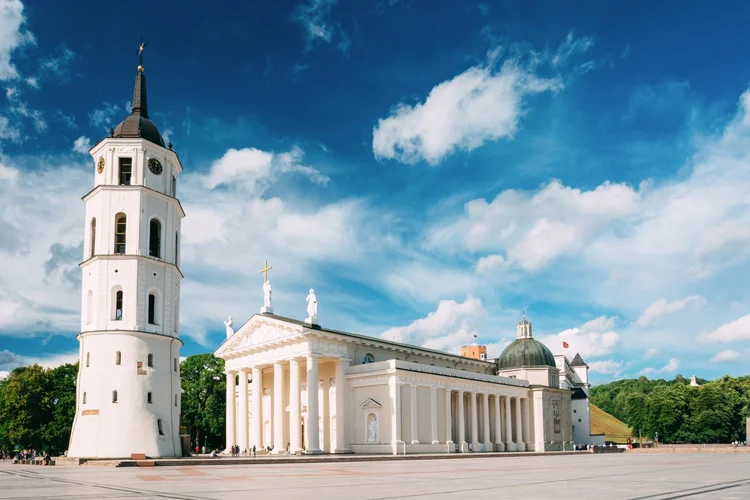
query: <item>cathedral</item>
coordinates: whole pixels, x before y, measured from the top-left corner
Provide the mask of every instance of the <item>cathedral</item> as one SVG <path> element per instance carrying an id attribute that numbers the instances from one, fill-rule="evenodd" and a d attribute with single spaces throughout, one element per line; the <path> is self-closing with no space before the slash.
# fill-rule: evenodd
<path id="1" fill-rule="evenodd" d="M 307 296 L 307 319 L 298 320 L 274 314 L 266 264 L 263 287 L 264 306 L 235 332 L 227 321 L 227 339 L 214 354 L 226 361 L 226 447 L 269 449 L 274 453 L 371 453 L 388 454 L 508 451 L 535 452 L 572 449 L 574 444 L 603 444 L 603 436 L 590 436 L 588 367 L 578 354 L 570 364 L 564 356 L 555 356 L 532 336 L 532 324 L 524 317 L 517 325 L 517 337 L 496 360 L 487 360 L 484 346 L 467 345 L 459 355 L 328 328 L 319 324 L 314 289 Z M 124 458 L 136 453 L 157 458 L 183 455 L 179 432 L 181 395 L 179 321 L 181 220 L 185 215 L 177 196 L 177 180 L 183 168 L 176 152 L 163 139 L 148 114 L 145 71 L 141 63 L 136 74 L 131 113 L 89 151 L 94 161 L 93 189 L 84 195 L 85 215 L 80 347 L 75 414 L 68 457 Z"/>

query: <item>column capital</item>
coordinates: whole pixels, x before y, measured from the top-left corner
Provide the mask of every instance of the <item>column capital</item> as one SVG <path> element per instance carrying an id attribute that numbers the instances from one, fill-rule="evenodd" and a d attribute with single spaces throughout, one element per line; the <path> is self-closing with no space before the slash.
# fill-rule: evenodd
<path id="1" fill-rule="evenodd" d="M 299 363 L 303 360 L 296 358 L 291 358 L 287 361 L 291 364 L 294 364 L 299 365 Z"/>
<path id="2" fill-rule="evenodd" d="M 336 358 L 335 361 L 334 361 L 336 365 L 344 364 L 348 364 L 347 365 L 351 363 L 351 359 L 347 358 Z"/>
<path id="3" fill-rule="evenodd" d="M 238 373 L 238 371 L 236 370 L 227 370 L 223 373 L 228 376 L 237 375 Z"/>

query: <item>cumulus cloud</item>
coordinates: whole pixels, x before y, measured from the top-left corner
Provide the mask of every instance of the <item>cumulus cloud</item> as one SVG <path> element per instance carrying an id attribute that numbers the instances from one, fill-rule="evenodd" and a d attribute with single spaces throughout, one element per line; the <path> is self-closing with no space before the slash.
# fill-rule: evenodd
<path id="1" fill-rule="evenodd" d="M 617 318 L 602 316 L 585 323 L 579 327 L 565 330 L 556 335 L 539 337 L 539 340 L 547 346 L 554 354 L 569 354 L 579 352 L 584 359 L 591 357 L 603 356 L 613 352 L 620 342 L 620 335 L 614 329 Z M 562 345 L 563 340 L 568 343 L 569 348 L 565 349 Z"/>
<path id="2" fill-rule="evenodd" d="M 72 150 L 77 153 L 87 155 L 92 146 L 91 143 L 91 139 L 85 136 L 81 136 L 75 140 Z"/>
<path id="3" fill-rule="evenodd" d="M 473 340 L 473 336 L 479 333 L 481 325 L 486 313 L 479 299 L 469 296 L 462 304 L 452 300 L 440 300 L 436 311 L 430 313 L 425 317 L 416 320 L 409 325 L 401 327 L 394 327 L 383 332 L 379 337 L 389 340 L 418 345 L 428 348 L 448 351 L 459 355 L 461 346 L 470 344 Z"/>
<path id="4" fill-rule="evenodd" d="M 651 367 L 647 367 L 643 369 L 638 373 L 641 375 L 646 375 L 654 373 L 673 373 L 677 371 L 679 367 L 679 360 L 675 358 L 671 358 L 666 365 L 661 368 L 657 369 Z"/>
<path id="5" fill-rule="evenodd" d="M 496 254 L 492 254 L 485 257 L 480 258 L 475 266 L 475 270 L 477 274 L 482 275 L 489 274 L 495 271 L 502 269 L 506 263 L 506 259 L 502 255 Z"/>
<path id="6" fill-rule="evenodd" d="M 644 354 L 644 359 L 648 359 L 652 358 L 660 353 L 660 350 L 657 348 L 649 348 Z"/>
<path id="7" fill-rule="evenodd" d="M 588 363 L 590 371 L 594 373 L 605 374 L 616 374 L 620 372 L 623 365 L 623 361 L 617 361 L 609 359 L 611 360 L 593 361 Z"/>
<path id="8" fill-rule="evenodd" d="M 667 302 L 664 298 L 653 303 L 646 309 L 641 317 L 637 320 L 636 324 L 643 326 L 651 324 L 659 317 L 685 309 L 698 309 L 706 304 L 705 298 L 699 295 L 692 295 L 684 299 L 671 302 Z"/>
<path id="9" fill-rule="evenodd" d="M 55 353 L 44 356 L 22 356 L 5 349 L 0 352 L 0 380 L 8 376 L 11 370 L 20 366 L 27 366 L 36 364 L 46 368 L 55 368 L 63 364 L 74 363 L 78 360 L 79 353 L 77 351 L 62 353 Z"/>
<path id="10" fill-rule="evenodd" d="M 11 61 L 11 56 L 13 51 L 26 45 L 35 43 L 35 39 L 32 33 L 24 29 L 24 25 L 26 21 L 24 13 L 24 6 L 20 0 L 5 0 L 0 5 L 0 81 L 14 79 L 19 77 L 18 70 Z"/>
<path id="11" fill-rule="evenodd" d="M 746 340 L 750 339 L 750 314 L 749 314 L 722 325 L 713 331 L 702 337 L 702 342 L 710 344 L 717 343 L 725 343 L 735 341 Z"/>
<path id="12" fill-rule="evenodd" d="M 514 61 L 506 61 L 497 71 L 492 58 L 485 65 L 472 67 L 451 79 L 436 85 L 423 102 L 412 105 L 405 103 L 398 104 L 387 118 L 379 119 L 373 130 L 373 152 L 377 159 L 394 159 L 404 163 L 413 164 L 423 160 L 434 166 L 457 150 L 470 151 L 489 141 L 512 137 L 524 112 L 525 101 L 531 95 L 549 91 L 558 92 L 563 86 L 560 80 L 541 78 L 524 69 Z"/>
<path id="13" fill-rule="evenodd" d="M 732 350 L 725 350 L 719 352 L 712 357 L 709 361 L 713 363 L 731 362 L 739 360 L 740 356 L 739 352 Z"/>

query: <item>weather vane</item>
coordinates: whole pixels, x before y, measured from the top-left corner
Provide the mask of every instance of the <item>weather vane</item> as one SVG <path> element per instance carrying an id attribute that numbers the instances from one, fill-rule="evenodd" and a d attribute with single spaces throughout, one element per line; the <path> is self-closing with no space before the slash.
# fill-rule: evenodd
<path id="1" fill-rule="evenodd" d="M 142 37 L 138 48 L 137 55 L 139 55 L 139 63 L 138 70 L 142 72 L 143 72 L 143 56 L 142 54 L 144 49 L 146 45 L 146 42 L 144 42 Z"/>

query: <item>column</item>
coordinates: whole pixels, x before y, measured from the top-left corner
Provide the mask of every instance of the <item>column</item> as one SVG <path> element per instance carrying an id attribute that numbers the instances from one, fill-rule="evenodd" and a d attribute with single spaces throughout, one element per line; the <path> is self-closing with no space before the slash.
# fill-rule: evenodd
<path id="1" fill-rule="evenodd" d="M 522 435 L 522 440 L 526 449 L 530 441 L 529 430 L 530 430 L 529 407 L 529 398 L 525 397 L 521 399 L 522 403 L 522 420 L 523 424 Z"/>
<path id="2" fill-rule="evenodd" d="M 464 392 L 461 390 L 459 390 L 457 396 L 457 403 L 458 425 L 458 441 L 459 451 L 464 452 L 466 447 L 465 434 L 465 425 L 464 402 Z"/>
<path id="3" fill-rule="evenodd" d="M 478 417 L 477 400 L 478 394 L 474 392 L 470 392 L 471 403 L 470 406 L 471 417 L 470 421 L 471 425 L 472 451 L 475 452 L 479 451 L 480 444 L 478 438 Z"/>
<path id="4" fill-rule="evenodd" d="M 392 410 L 391 419 L 391 443 L 394 456 L 398 454 L 398 446 L 402 443 L 401 424 L 401 385 L 397 382 L 395 374 L 389 379 L 389 390 Z"/>
<path id="5" fill-rule="evenodd" d="M 248 419 L 248 373 L 243 369 L 239 371 L 239 400 L 237 430 L 237 439 L 235 444 L 239 445 L 241 452 L 248 448 L 248 432 L 249 428 Z"/>
<path id="6" fill-rule="evenodd" d="M 411 405 L 411 444 L 419 444 L 418 435 L 418 424 L 417 417 L 418 419 L 417 404 L 417 391 L 418 387 L 413 384 L 410 385 Z"/>
<path id="7" fill-rule="evenodd" d="M 524 451 L 526 450 L 522 435 L 523 424 L 522 420 L 521 409 L 521 397 L 516 397 L 515 411 L 516 419 L 516 440 L 518 451 Z"/>
<path id="8" fill-rule="evenodd" d="M 533 390 L 532 392 L 534 400 L 534 412 L 535 444 L 535 452 L 544 452 L 545 448 L 546 438 L 544 422 L 544 409 L 543 394 L 542 390 Z"/>
<path id="9" fill-rule="evenodd" d="M 495 440 L 494 451 L 505 451 L 505 446 L 502 440 L 502 429 L 500 399 L 499 395 L 494 395 L 495 417 Z"/>
<path id="10" fill-rule="evenodd" d="M 235 388 L 236 390 L 235 376 L 235 372 L 226 372 L 226 450 L 229 451 L 232 446 L 236 444 L 235 425 Z M 196 443 L 201 447 L 202 443 Z"/>
<path id="11" fill-rule="evenodd" d="M 511 406 L 511 399 L 509 396 L 505 396 L 504 399 L 505 412 L 506 434 L 506 451 L 517 451 L 516 446 L 512 439 L 512 429 Z"/>
<path id="12" fill-rule="evenodd" d="M 335 453 L 341 453 L 349 451 L 348 441 L 345 434 L 346 434 L 345 396 L 348 392 L 347 382 L 345 376 L 345 369 L 348 367 L 349 361 L 341 359 L 337 359 L 335 363 L 336 409 L 336 425 L 335 429 L 336 435 Z"/>
<path id="13" fill-rule="evenodd" d="M 300 387 L 300 371 L 299 360 L 295 359 L 289 360 L 290 372 L 290 393 L 289 397 L 290 419 L 290 452 L 298 454 L 302 451 L 301 434 L 300 396 L 301 392 Z"/>
<path id="14" fill-rule="evenodd" d="M 452 427 L 451 414 L 452 410 L 451 405 L 452 391 L 449 389 L 445 389 L 445 441 L 448 445 L 453 445 L 452 436 Z M 449 451 L 454 451 L 450 447 L 449 447 Z"/>
<path id="15" fill-rule="evenodd" d="M 273 454 L 283 453 L 286 448 L 286 443 L 284 443 L 284 418 L 285 414 L 284 407 L 284 394 L 283 377 L 284 371 L 283 366 L 279 361 L 273 364 L 274 378 L 273 409 Z"/>
<path id="16" fill-rule="evenodd" d="M 432 410 L 431 417 L 431 432 L 432 444 L 439 444 L 438 435 L 438 415 L 437 392 L 437 387 L 431 387 L 431 406 Z"/>
<path id="17" fill-rule="evenodd" d="M 484 392 L 483 397 L 483 438 L 486 452 L 493 451 L 492 442 L 490 436 L 490 428 L 489 405 L 489 394 Z"/>
<path id="18" fill-rule="evenodd" d="M 320 453 L 319 438 L 319 419 L 318 396 L 318 355 L 314 354 L 307 355 L 307 395 L 308 399 L 307 410 L 307 426 L 306 433 L 308 441 L 307 454 L 311 454 Z"/>
<path id="19" fill-rule="evenodd" d="M 254 446 L 258 449 L 262 448 L 262 430 L 263 426 L 262 405 L 262 370 L 258 367 L 252 367 L 252 406 L 251 410 L 253 415 L 250 447 Z"/>

